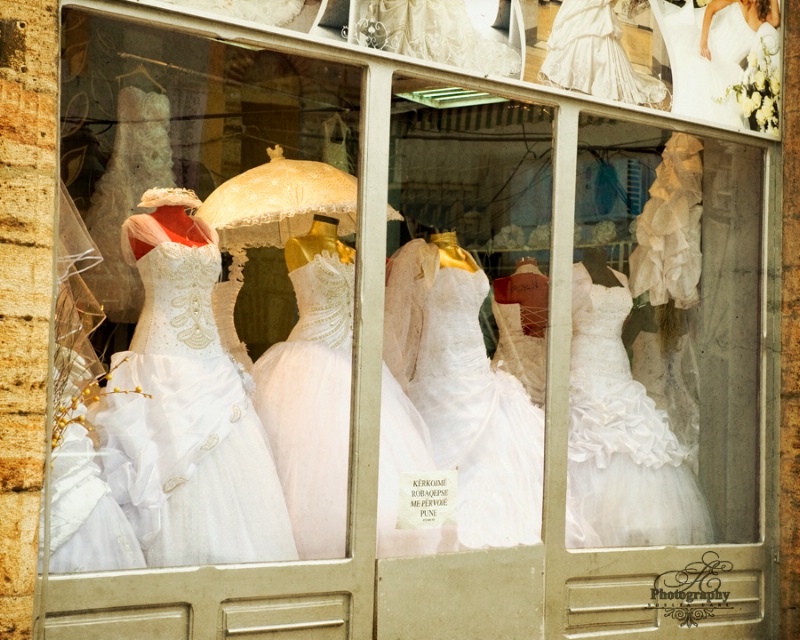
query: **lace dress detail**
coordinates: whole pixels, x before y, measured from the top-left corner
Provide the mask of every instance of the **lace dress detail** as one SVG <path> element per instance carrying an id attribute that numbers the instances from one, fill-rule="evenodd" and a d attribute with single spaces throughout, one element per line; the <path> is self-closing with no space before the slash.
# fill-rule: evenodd
<path id="1" fill-rule="evenodd" d="M 595 284 L 581 262 L 573 269 L 573 332 L 571 358 L 571 411 L 569 445 L 569 476 L 572 494 L 580 501 L 584 516 L 601 537 L 604 546 L 710 543 L 713 538 L 710 516 L 704 498 L 688 465 L 684 464 L 689 453 L 679 442 L 671 430 L 666 413 L 658 409 L 641 384 L 632 379 L 628 357 L 621 339 L 622 326 L 632 307 L 632 299 L 624 274 L 614 272 L 622 286 L 607 287 Z"/>
<path id="2" fill-rule="evenodd" d="M 391 258 L 386 303 L 387 344 L 393 366 L 401 376 L 409 375 L 408 393 L 430 429 L 433 455 L 439 469 L 458 469 L 457 535 L 460 548 L 503 547 L 540 542 L 541 525 L 544 413 L 531 402 L 519 382 L 507 373 L 494 371 L 487 356 L 479 321 L 479 310 L 489 290 L 489 281 L 483 271 L 471 272 L 456 268 L 439 268 L 438 249 L 420 239 L 408 243 Z"/>
<path id="3" fill-rule="evenodd" d="M 173 242 L 161 242 L 137 261 L 147 298 L 129 351 L 114 354 L 111 367 L 112 385 L 124 390 L 140 389 L 151 397 L 130 393 L 106 394 L 92 419 L 108 443 L 103 447 L 104 475 L 135 529 L 149 566 L 290 560 L 297 557 L 286 505 L 263 429 L 246 392 L 243 372 L 222 349 L 212 312 L 212 291 L 220 272 L 220 252 L 215 244 L 192 247 Z M 147 230 L 149 216 L 137 216 L 126 224 L 122 236 L 127 242 L 130 225 Z"/>
<path id="4" fill-rule="evenodd" d="M 105 261 L 85 274 L 85 280 L 112 322 L 132 323 L 137 321 L 143 300 L 143 290 L 137 271 L 123 260 L 120 248 L 120 231 L 124 220 L 138 211 L 137 204 L 142 194 L 153 185 L 168 187 L 175 186 L 172 168 L 173 162 L 169 131 L 170 103 L 166 95 L 153 92 L 145 92 L 135 87 L 125 87 L 119 91 L 118 106 L 118 122 L 113 151 L 105 172 L 98 182 L 86 218 L 86 224 Z"/>
<path id="5" fill-rule="evenodd" d="M 256 384 L 256 407 L 269 436 L 284 489 L 301 559 L 344 558 L 346 545 L 350 433 L 350 404 L 352 392 L 352 341 L 355 265 L 341 262 L 338 255 L 323 253 L 290 273 L 298 304 L 299 320 L 286 341 L 272 346 L 255 362 L 253 374 Z M 401 473 L 436 470 L 430 453 L 427 427 L 389 370 L 384 366 L 382 381 L 378 502 L 378 533 L 377 552 L 380 557 L 436 553 L 442 533 L 437 529 L 419 530 L 397 529 Z"/>
<path id="6" fill-rule="evenodd" d="M 343 347 L 349 348 L 352 342 L 354 291 L 354 265 L 343 265 L 338 256 L 325 252 L 314 257 L 312 268 L 302 268 L 292 271 L 289 275 L 296 293 L 300 319 L 288 337 L 288 341 L 321 341 L 336 349 Z"/>
<path id="7" fill-rule="evenodd" d="M 210 244 L 195 248 L 173 242 L 166 242 L 159 245 L 139 260 L 139 270 L 146 289 L 153 293 L 147 299 L 130 349 L 141 353 L 156 353 L 162 355 L 173 355 L 192 358 L 217 357 L 223 354 L 210 303 L 213 288 L 220 274 L 220 253 L 216 246 Z"/>
<path id="8" fill-rule="evenodd" d="M 547 44 L 548 53 L 539 73 L 540 80 L 563 88 L 572 89 L 601 98 L 635 104 L 658 105 L 667 97 L 666 86 L 658 79 L 638 73 L 634 69 L 622 45 L 622 32 L 611 0 L 565 0 L 558 11 Z"/>

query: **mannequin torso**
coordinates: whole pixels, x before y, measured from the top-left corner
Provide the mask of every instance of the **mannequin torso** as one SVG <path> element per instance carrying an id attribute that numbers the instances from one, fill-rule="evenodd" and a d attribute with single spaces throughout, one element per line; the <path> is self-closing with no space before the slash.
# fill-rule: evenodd
<path id="1" fill-rule="evenodd" d="M 337 234 L 338 220 L 329 216 L 315 215 L 313 221 L 311 229 L 307 235 L 292 238 L 288 240 L 285 246 L 285 261 L 290 272 L 310 262 L 314 256 L 326 251 L 334 255 L 338 255 L 342 263 L 351 264 L 355 262 L 355 250 L 339 241 Z"/>
<path id="2" fill-rule="evenodd" d="M 451 267 L 460 268 L 472 272 L 477 272 L 480 268 L 471 254 L 458 245 L 457 237 L 455 232 L 446 232 L 431 235 L 430 242 L 439 248 L 439 253 L 440 267 Z"/>
<path id="3" fill-rule="evenodd" d="M 187 246 L 196 247 L 205 245 L 209 243 L 209 239 L 197 225 L 195 219 L 185 213 L 184 207 L 177 205 L 165 205 L 157 208 L 150 216 L 159 224 L 170 240 Z M 155 246 L 129 234 L 129 238 L 134 257 L 138 260 L 151 251 Z"/>
<path id="4" fill-rule="evenodd" d="M 582 263 L 591 277 L 593 283 L 599 285 L 607 287 L 619 287 L 623 286 L 607 263 L 607 255 L 605 249 L 598 247 L 587 247 L 584 252 Z"/>

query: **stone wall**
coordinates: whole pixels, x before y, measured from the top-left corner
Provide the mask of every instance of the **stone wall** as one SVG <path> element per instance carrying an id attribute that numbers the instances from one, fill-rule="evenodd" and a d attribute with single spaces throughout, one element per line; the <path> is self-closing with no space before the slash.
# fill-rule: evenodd
<path id="1" fill-rule="evenodd" d="M 784 105 L 783 236 L 782 367 L 782 409 L 780 447 L 780 519 L 781 523 L 780 578 L 781 640 L 794 640 L 800 636 L 800 519 L 800 185 L 797 178 L 800 174 L 800 82 L 788 82 L 800 76 L 800 12 L 800 4 L 792 0 L 788 6 L 783 7 L 784 47 Z"/>
<path id="2" fill-rule="evenodd" d="M 56 196 L 56 169 L 58 106 L 58 5 L 51 0 L 17 0 L 0 3 L 0 640 L 29 638 L 32 630 L 37 551 L 37 530 L 43 471 L 48 350 L 53 280 L 53 226 Z"/>

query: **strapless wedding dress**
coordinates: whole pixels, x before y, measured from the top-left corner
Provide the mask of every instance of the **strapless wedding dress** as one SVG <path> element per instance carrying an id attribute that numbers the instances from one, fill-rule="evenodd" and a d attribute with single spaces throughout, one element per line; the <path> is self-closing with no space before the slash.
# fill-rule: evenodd
<path id="1" fill-rule="evenodd" d="M 667 92 L 665 85 L 658 79 L 638 72 L 634 69 L 622 45 L 622 31 L 611 0 L 565 0 L 557 12 L 547 44 L 548 52 L 538 76 L 543 82 L 568 89 L 572 89 L 601 98 L 636 104 L 657 105 L 665 99 Z"/>
<path id="2" fill-rule="evenodd" d="M 687 462 L 689 451 L 681 445 L 671 429 L 665 412 L 658 409 L 641 384 L 632 379 L 628 357 L 621 338 L 622 326 L 632 307 L 632 298 L 624 274 L 614 272 L 622 286 L 607 287 L 593 283 L 582 262 L 573 267 L 573 332 L 571 356 L 571 374 L 569 454 L 569 486 L 583 516 L 599 535 L 603 546 L 619 546 L 675 544 L 708 544 L 714 541 L 712 524 L 706 501 Z"/>
<path id="3" fill-rule="evenodd" d="M 107 442 L 100 451 L 105 478 L 136 531 L 149 566 L 254 562 L 297 559 L 289 517 L 269 445 L 245 387 L 249 378 L 222 348 L 211 308 L 211 294 L 221 270 L 220 251 L 215 244 L 193 247 L 173 242 L 161 242 L 137 261 L 146 294 L 144 307 L 129 351 L 113 354 L 108 388 L 121 391 L 105 395 L 91 419 Z"/>
<path id="4" fill-rule="evenodd" d="M 341 558 L 345 556 L 350 448 L 350 408 L 352 388 L 352 344 L 355 266 L 341 262 L 338 255 L 324 253 L 289 274 L 297 298 L 299 320 L 286 341 L 273 345 L 255 363 L 253 374 L 256 384 L 256 407 L 272 443 L 278 470 L 284 489 L 301 559 Z M 397 529 L 401 474 L 436 470 L 429 449 L 428 431 L 422 419 L 388 369 L 384 366 L 382 382 L 378 495 L 377 552 L 379 557 L 430 554 L 438 550 L 442 533 L 437 529 Z"/>

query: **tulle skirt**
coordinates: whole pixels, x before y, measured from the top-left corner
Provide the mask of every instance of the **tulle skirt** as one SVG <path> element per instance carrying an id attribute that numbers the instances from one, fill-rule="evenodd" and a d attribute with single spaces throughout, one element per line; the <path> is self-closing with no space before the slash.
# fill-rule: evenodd
<path id="1" fill-rule="evenodd" d="M 614 376 L 613 357 L 604 361 L 606 377 L 593 375 L 583 368 L 574 367 L 572 375 L 568 481 L 570 493 L 577 502 L 578 512 L 599 535 L 602 546 L 626 546 L 676 544 L 706 544 L 714 541 L 712 522 L 707 504 L 687 461 L 689 451 L 681 445 L 670 428 L 666 413 L 658 409 L 642 385 L 626 376 Z M 573 337 L 573 355 L 580 357 L 584 342 Z M 629 371 L 625 360 L 619 363 L 622 370 Z"/>
<path id="2" fill-rule="evenodd" d="M 145 568 L 145 560 L 134 532 L 117 503 L 108 495 L 104 495 L 97 503 L 89 515 L 71 537 L 51 553 L 49 563 L 49 572 L 54 573 L 68 573 Z"/>
<path id="3" fill-rule="evenodd" d="M 541 542 L 544 433 L 544 415 L 541 409 L 533 405 L 519 381 L 508 374 L 490 370 L 487 359 L 484 370 L 458 376 L 423 376 L 414 379 L 409 386 L 409 394 L 430 428 L 434 458 L 440 469 L 458 469 L 457 515 L 459 542 L 462 548 L 504 547 Z"/>
<path id="4" fill-rule="evenodd" d="M 293 560 L 297 557 L 286 505 L 263 428 L 248 397 L 241 374 L 228 356 L 197 360 L 178 357 L 126 352 L 113 356 L 111 385 L 122 392 L 106 395 L 91 418 L 108 443 L 101 449 L 105 478 L 135 529 L 149 566 L 163 566 Z M 123 393 L 139 388 L 151 398 L 138 393 Z"/>
<path id="5" fill-rule="evenodd" d="M 269 436 L 287 503 L 301 560 L 345 557 L 350 431 L 350 405 L 352 386 L 351 352 L 349 348 L 333 349 L 321 342 L 289 341 L 274 345 L 256 362 L 253 373 L 256 384 L 256 408 Z M 379 557 L 432 554 L 438 550 L 442 533 L 436 529 L 397 529 L 399 506 L 401 473 L 436 470 L 429 451 L 427 428 L 391 373 L 384 366 L 382 388 L 377 528 Z"/>

